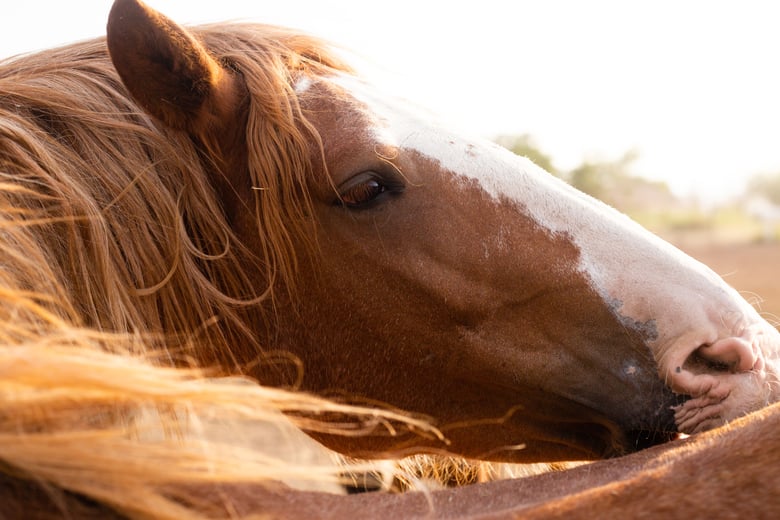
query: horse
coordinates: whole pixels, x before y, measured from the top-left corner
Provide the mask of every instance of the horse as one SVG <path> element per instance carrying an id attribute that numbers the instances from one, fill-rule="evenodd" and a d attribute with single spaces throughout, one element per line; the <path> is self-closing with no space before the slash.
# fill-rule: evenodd
<path id="1" fill-rule="evenodd" d="M 2 336 L 8 356 L 4 419 L 15 446 L 46 446 L 67 437 L 69 450 L 89 439 L 112 439 L 130 453 L 147 448 L 127 441 L 143 403 L 156 407 L 162 431 L 184 430 L 181 405 L 207 401 L 221 410 L 255 417 L 268 407 L 284 410 L 301 428 L 331 449 L 356 457 L 394 457 L 423 452 L 449 453 L 485 460 L 521 462 L 587 460 L 615 457 L 724 425 L 778 400 L 779 332 L 717 275 L 617 212 L 563 184 L 528 161 L 496 146 L 458 134 L 363 82 L 323 42 L 287 29 L 251 24 L 222 24 L 184 28 L 137 0 L 115 0 L 104 38 L 8 60 L 0 65 L 0 209 L 2 216 Z M 69 503 L 73 491 L 126 514 L 161 515 L 164 480 L 76 478 L 73 456 L 47 467 L 42 458 L 7 450 L 3 457 L 7 482 L 34 481 L 65 491 L 54 504 Z M 246 479 L 248 473 L 226 468 L 230 453 L 207 454 L 197 470 L 181 462 L 199 457 L 166 444 L 169 469 L 152 463 L 124 468 L 134 475 L 168 473 L 173 482 Z M 82 452 L 82 463 L 106 471 L 106 461 Z M 181 491 L 167 507 L 198 499 Z"/>

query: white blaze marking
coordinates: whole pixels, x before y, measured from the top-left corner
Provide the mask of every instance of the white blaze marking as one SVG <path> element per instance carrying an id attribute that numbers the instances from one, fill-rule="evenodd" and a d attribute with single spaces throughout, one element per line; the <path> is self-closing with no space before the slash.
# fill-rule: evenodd
<path id="1" fill-rule="evenodd" d="M 440 163 L 443 168 L 465 178 L 476 180 L 495 200 L 508 199 L 513 201 L 541 226 L 556 234 L 565 233 L 581 251 L 581 271 L 589 277 L 598 293 L 607 301 L 614 301 L 622 293 L 616 285 L 615 273 L 634 271 L 632 275 L 621 275 L 621 283 L 642 284 L 649 276 L 641 271 L 645 258 L 668 258 L 662 267 L 677 270 L 681 264 L 701 271 L 701 265 L 612 208 L 580 192 L 546 172 L 526 158 L 520 157 L 493 143 L 476 139 L 465 138 L 432 124 L 430 115 L 414 110 L 404 102 L 389 102 L 373 93 L 369 86 L 351 77 L 341 77 L 336 81 L 358 100 L 366 105 L 379 124 L 374 130 L 378 141 L 403 148 L 412 149 Z M 719 280 L 716 274 L 707 272 L 709 278 Z"/>

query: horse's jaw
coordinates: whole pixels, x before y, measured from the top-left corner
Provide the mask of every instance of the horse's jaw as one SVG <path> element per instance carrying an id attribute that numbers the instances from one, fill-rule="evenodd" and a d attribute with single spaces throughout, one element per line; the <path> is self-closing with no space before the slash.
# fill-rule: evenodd
<path id="1" fill-rule="evenodd" d="M 457 375 L 494 400 L 502 396 L 517 407 L 506 421 L 506 428 L 516 428 L 515 439 L 521 439 L 529 453 L 512 456 L 531 456 L 530 451 L 566 451 L 571 460 L 588 460 L 622 455 L 674 438 L 677 433 L 674 409 L 686 400 L 685 396 L 674 393 L 657 375 L 657 365 L 645 341 L 649 334 L 646 330 L 634 330 L 614 317 L 607 306 L 599 307 L 585 301 L 596 296 L 588 293 L 587 287 L 568 287 L 570 300 L 557 303 L 570 322 L 563 324 L 544 319 L 550 308 L 538 301 L 535 309 L 522 311 L 522 319 L 509 315 L 499 319 L 489 319 L 465 333 L 460 331 L 461 342 L 458 348 L 468 353 L 462 361 L 465 373 Z M 588 313 L 582 314 L 578 306 L 588 309 Z M 572 337 L 572 331 L 579 331 L 580 336 Z"/>

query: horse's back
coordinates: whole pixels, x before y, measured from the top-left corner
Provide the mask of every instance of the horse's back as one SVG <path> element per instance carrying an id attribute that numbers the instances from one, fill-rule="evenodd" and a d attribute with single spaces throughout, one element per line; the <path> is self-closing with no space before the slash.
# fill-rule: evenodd
<path id="1" fill-rule="evenodd" d="M 528 519 L 579 518 L 684 518 L 688 517 L 743 518 L 747 510 L 753 518 L 776 518 L 780 511 L 777 484 L 780 480 L 780 443 L 773 440 L 780 425 L 780 405 L 775 405 L 716 430 L 673 443 L 652 448 L 624 457 L 522 479 L 500 481 L 426 493 L 416 492 L 401 494 L 373 493 L 345 496 L 306 491 L 296 491 L 276 485 L 193 485 L 175 492 L 182 502 L 197 506 L 199 511 L 246 516 L 261 513 L 273 518 L 301 519 L 378 518 L 505 518 L 521 516 Z M 68 515 L 75 518 L 125 518 L 114 511 L 81 496 L 53 490 L 3 474 L 0 478 L 0 500 L 4 505 L 2 513 L 7 518 L 50 519 Z"/>

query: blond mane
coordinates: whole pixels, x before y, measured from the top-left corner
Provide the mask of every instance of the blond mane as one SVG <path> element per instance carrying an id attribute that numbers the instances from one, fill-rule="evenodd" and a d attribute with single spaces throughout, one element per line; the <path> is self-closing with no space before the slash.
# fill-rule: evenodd
<path id="1" fill-rule="evenodd" d="M 317 137 L 300 112 L 292 85 L 295 75 L 344 67 L 318 41 L 271 27 L 254 25 L 216 25 L 193 30 L 221 61 L 242 73 L 250 92 L 248 140 L 249 167 L 257 202 L 252 210 L 260 223 L 259 251 L 242 251 L 217 200 L 204 156 L 187 136 L 155 123 L 129 97 L 114 71 L 102 39 L 35 55 L 16 58 L 0 64 L 0 195 L 3 251 L 14 258 L 3 259 L 4 286 L 41 295 L 41 305 L 65 322 L 105 332 L 165 334 L 172 353 L 176 334 L 182 342 L 210 343 L 215 362 L 226 363 L 227 346 L 261 349 L 238 315 L 242 307 L 272 297 L 277 277 L 293 287 L 296 259 L 290 240 L 292 230 L 304 223 L 309 204 L 302 179 L 312 172 L 305 132 Z M 249 279 L 241 266 L 249 260 L 264 265 L 266 280 Z M 179 351 L 175 355 L 182 359 L 189 353 Z"/>
<path id="2" fill-rule="evenodd" d="M 248 359 L 264 351 L 241 317 L 247 306 L 271 301 L 279 280 L 294 288 L 296 260 L 290 237 L 305 224 L 310 203 L 301 180 L 312 172 L 309 143 L 319 140 L 299 108 L 293 87 L 297 75 L 347 69 L 319 41 L 261 25 L 215 25 L 192 29 L 220 61 L 243 75 L 250 93 L 247 138 L 249 167 L 256 198 L 252 211 L 260 224 L 257 251 L 246 251 L 234 235 L 208 176 L 212 167 L 188 137 L 156 123 L 130 99 L 109 60 L 103 38 L 0 62 L 0 456 L 3 472 L 41 483 L 56 498 L 55 488 L 83 494 L 135 517 L 174 518 L 204 516 L 165 491 L 171 484 L 276 480 L 286 474 L 311 474 L 311 468 L 293 468 L 260 452 L 192 435 L 193 427 L 203 417 L 219 417 L 222 422 L 279 421 L 278 412 L 301 412 L 292 419 L 301 428 L 339 430 L 347 434 L 395 425 L 437 435 L 426 423 L 396 413 L 345 406 L 303 394 L 265 388 L 249 380 L 217 377 L 244 369 L 231 353 L 241 349 Z M 312 415 L 331 412 L 352 418 L 339 426 L 311 419 Z M 248 261 L 260 264 L 266 279 L 251 279 L 243 268 Z M 323 468 L 314 478 L 333 478 L 333 468 Z"/>

